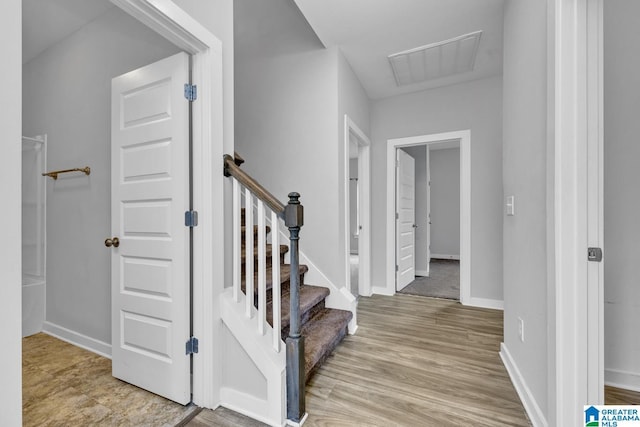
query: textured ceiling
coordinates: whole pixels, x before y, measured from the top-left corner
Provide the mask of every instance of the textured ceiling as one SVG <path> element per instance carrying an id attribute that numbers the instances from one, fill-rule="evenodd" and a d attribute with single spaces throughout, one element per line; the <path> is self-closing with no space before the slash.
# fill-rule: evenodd
<path id="1" fill-rule="evenodd" d="M 479 79 L 502 74 L 503 0 L 294 0 L 299 8 L 324 45 L 328 47 L 339 46 L 370 97 L 376 99 Z M 397 52 L 449 39 L 479 30 L 483 31 L 473 71 L 401 87 L 397 86 L 387 56 Z"/>

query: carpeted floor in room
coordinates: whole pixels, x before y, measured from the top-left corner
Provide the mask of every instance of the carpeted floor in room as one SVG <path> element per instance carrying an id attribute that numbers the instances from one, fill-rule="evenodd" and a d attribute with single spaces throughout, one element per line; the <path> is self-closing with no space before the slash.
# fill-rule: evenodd
<path id="1" fill-rule="evenodd" d="M 415 280 L 398 292 L 406 294 L 449 299 L 459 300 L 460 296 L 460 260 L 431 259 L 430 266 L 430 277 L 416 276 Z"/>

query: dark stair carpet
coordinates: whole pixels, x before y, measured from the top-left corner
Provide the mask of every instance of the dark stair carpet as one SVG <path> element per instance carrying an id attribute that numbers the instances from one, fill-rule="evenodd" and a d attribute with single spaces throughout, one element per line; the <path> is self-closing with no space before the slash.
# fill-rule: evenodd
<path id="1" fill-rule="evenodd" d="M 330 355 L 348 332 L 348 324 L 352 318 L 352 313 L 348 311 L 326 308 L 325 300 L 331 291 L 323 286 L 300 285 L 301 332 L 305 343 L 305 366 L 306 380 L 308 381 Z M 291 266 L 284 263 L 284 257 L 289 249 L 287 245 L 280 245 L 281 283 L 281 336 L 284 341 L 289 334 L 290 320 L 290 290 Z M 273 311 L 272 300 L 272 245 L 266 245 L 267 266 L 265 279 L 267 291 L 267 321 L 272 325 L 272 315 Z M 246 290 L 246 278 L 245 269 L 246 255 L 245 238 L 247 230 L 244 224 L 244 208 L 242 214 L 242 291 Z M 257 245 L 258 226 L 254 226 L 254 263 L 255 267 L 253 280 L 255 303 L 257 308 L 257 290 L 258 284 L 257 261 L 258 254 Z M 300 283 L 304 283 L 304 275 L 308 270 L 307 265 L 300 265 L 298 272 L 300 279 Z M 270 233 L 271 229 L 267 225 L 266 234 Z"/>

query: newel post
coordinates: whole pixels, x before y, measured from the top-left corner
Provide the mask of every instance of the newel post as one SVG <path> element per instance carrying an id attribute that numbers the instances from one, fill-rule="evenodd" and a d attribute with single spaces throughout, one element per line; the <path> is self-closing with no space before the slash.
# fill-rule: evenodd
<path id="1" fill-rule="evenodd" d="M 304 350 L 304 338 L 301 334 L 301 318 L 299 296 L 300 279 L 299 268 L 299 232 L 303 222 L 303 207 L 299 201 L 300 194 L 293 192 L 289 194 L 289 201 L 284 211 L 284 220 L 290 235 L 290 266 L 291 270 L 290 279 L 290 324 L 289 335 L 286 339 L 287 413 L 287 418 L 294 422 L 299 423 L 305 415 L 305 373 Z"/>

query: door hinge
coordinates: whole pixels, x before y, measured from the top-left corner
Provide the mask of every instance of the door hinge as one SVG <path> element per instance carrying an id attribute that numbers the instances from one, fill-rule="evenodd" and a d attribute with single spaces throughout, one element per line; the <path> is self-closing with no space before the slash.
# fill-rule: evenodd
<path id="1" fill-rule="evenodd" d="M 186 343 L 186 355 L 188 355 L 198 353 L 198 343 L 199 345 L 198 339 L 194 337 L 190 337 L 190 338 Z"/>
<path id="2" fill-rule="evenodd" d="M 601 262 L 603 256 L 602 249 L 598 247 L 589 247 L 588 250 L 588 261 L 597 262 Z"/>
<path id="3" fill-rule="evenodd" d="M 396 272 L 399 271 L 399 266 L 397 265 L 396 264 L 395 269 Z"/>
<path id="4" fill-rule="evenodd" d="M 198 215 L 197 211 L 191 210 L 185 212 L 185 226 L 188 227 L 194 227 L 198 225 Z"/>
<path id="5" fill-rule="evenodd" d="M 197 85 L 186 83 L 184 86 L 184 95 L 186 99 L 192 102 L 196 100 L 197 98 Z"/>
<path id="6" fill-rule="evenodd" d="M 399 219 L 399 213 L 396 212 L 395 214 L 395 218 L 398 219 Z"/>

